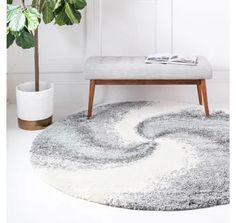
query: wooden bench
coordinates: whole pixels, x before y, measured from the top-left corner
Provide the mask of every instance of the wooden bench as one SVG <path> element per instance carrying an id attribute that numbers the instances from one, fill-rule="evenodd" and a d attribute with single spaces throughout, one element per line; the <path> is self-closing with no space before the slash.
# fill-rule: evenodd
<path id="1" fill-rule="evenodd" d="M 144 64 L 145 57 L 112 57 L 110 56 L 104 57 L 98 56 L 100 57 L 91 57 L 86 61 L 84 72 L 86 80 L 90 80 L 90 84 L 88 108 L 88 118 L 92 118 L 93 102 L 96 85 L 196 85 L 198 94 L 199 104 L 204 106 L 206 116 L 209 116 L 209 111 L 207 95 L 206 79 L 212 78 L 212 69 L 210 64 L 205 57 L 198 57 L 198 64 L 195 66 L 180 65 L 172 64 Z"/>

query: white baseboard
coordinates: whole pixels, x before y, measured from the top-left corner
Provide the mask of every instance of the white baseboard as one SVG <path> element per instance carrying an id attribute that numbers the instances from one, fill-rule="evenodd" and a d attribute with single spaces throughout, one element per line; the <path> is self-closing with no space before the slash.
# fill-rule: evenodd
<path id="1" fill-rule="evenodd" d="M 195 87 L 191 86 L 97 86 L 95 98 L 95 103 L 101 103 L 105 101 L 109 102 L 112 101 L 137 100 L 160 100 L 164 99 L 169 100 L 175 100 L 187 102 L 197 103 L 197 92 Z M 55 104 L 68 103 L 74 103 L 75 105 L 86 106 L 87 103 L 89 82 L 85 80 L 82 72 L 74 73 L 70 72 L 64 73 L 43 73 L 41 76 L 41 80 L 55 83 Z M 207 81 L 209 101 L 209 104 L 222 104 L 227 106 L 229 103 L 229 70 L 216 70 L 214 73 L 213 79 Z M 15 87 L 20 83 L 34 80 L 34 75 L 29 73 L 28 74 L 16 73 L 9 73 L 7 76 L 7 83 L 8 103 L 15 103 Z"/>

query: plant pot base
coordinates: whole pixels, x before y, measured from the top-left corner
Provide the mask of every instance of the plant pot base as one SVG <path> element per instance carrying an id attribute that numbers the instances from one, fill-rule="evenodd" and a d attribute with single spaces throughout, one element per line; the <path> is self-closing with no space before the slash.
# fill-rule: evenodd
<path id="1" fill-rule="evenodd" d="M 26 130 L 32 130 L 32 131 L 36 130 L 40 130 L 45 128 L 51 124 L 52 124 L 52 122 L 53 116 L 49 116 L 51 117 L 42 120 L 30 121 L 23 120 L 19 118 L 18 119 L 18 124 L 19 128 Z"/>

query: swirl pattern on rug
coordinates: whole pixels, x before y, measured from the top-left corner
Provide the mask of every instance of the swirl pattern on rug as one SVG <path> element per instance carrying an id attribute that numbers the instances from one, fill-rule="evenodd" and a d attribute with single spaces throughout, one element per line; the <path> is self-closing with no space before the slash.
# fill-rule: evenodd
<path id="1" fill-rule="evenodd" d="M 204 117 L 201 107 L 174 104 L 142 101 L 144 102 L 125 102 L 105 105 L 95 108 L 93 119 L 87 120 L 85 111 L 71 115 L 47 128 L 34 140 L 31 151 L 31 160 L 33 165 L 47 183 L 62 191 L 75 197 L 111 206 L 139 210 L 183 210 L 210 207 L 229 203 L 229 115 L 221 111 L 213 112 L 209 118 Z"/>

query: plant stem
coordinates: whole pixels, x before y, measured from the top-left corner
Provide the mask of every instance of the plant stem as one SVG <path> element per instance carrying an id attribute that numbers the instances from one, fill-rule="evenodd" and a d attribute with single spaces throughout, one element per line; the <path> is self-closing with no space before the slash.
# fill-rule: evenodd
<path id="1" fill-rule="evenodd" d="M 38 27 L 35 31 L 34 37 L 35 41 L 34 54 L 35 70 L 35 91 L 39 91 L 40 89 L 39 84 L 40 86 L 40 80 L 39 75 L 40 77 L 39 68 L 39 49 L 38 32 Z M 37 0 L 35 6 L 38 11 L 41 12 L 40 3 L 41 5 L 41 0 Z"/>
<path id="2" fill-rule="evenodd" d="M 24 0 L 21 0 L 21 4 L 23 8 L 24 11 L 26 9 L 25 2 Z"/>
<path id="3" fill-rule="evenodd" d="M 38 28 L 37 30 L 36 28 L 34 37 L 35 39 L 34 55 L 35 69 L 35 91 L 39 91 L 39 48 L 38 44 L 39 46 L 38 41 Z"/>

